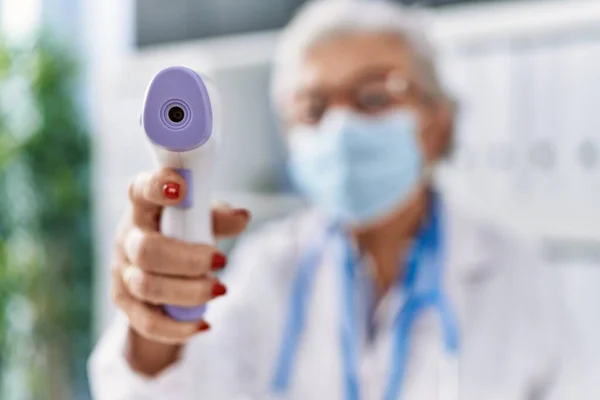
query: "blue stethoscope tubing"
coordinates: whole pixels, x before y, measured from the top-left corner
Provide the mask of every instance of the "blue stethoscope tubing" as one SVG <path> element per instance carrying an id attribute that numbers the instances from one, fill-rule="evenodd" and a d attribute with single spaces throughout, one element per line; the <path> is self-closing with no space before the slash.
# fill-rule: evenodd
<path id="1" fill-rule="evenodd" d="M 344 234 L 338 223 L 328 225 L 324 237 L 315 241 L 301 257 L 298 264 L 297 274 L 292 289 L 287 322 L 285 326 L 272 383 L 272 392 L 283 395 L 289 388 L 293 367 L 307 315 L 307 305 L 315 278 L 328 242 L 335 239 L 343 248 L 343 262 L 339 268 L 341 301 L 340 340 L 342 359 L 345 400 L 360 400 L 360 382 L 357 369 L 359 364 L 359 342 L 355 290 L 357 271 L 360 266 L 359 258 L 349 239 Z M 409 354 L 410 340 L 410 333 L 419 315 L 429 307 L 436 307 L 441 318 L 446 352 L 450 354 L 457 353 L 459 346 L 459 336 L 457 324 L 450 302 L 443 290 L 443 269 L 444 251 L 442 218 L 439 197 L 432 193 L 428 220 L 422 227 L 406 262 L 406 275 L 397 283 L 395 290 L 404 290 L 405 300 L 394 321 L 393 347 L 388 381 L 385 391 L 384 400 L 397 400 L 402 392 L 405 370 Z"/>

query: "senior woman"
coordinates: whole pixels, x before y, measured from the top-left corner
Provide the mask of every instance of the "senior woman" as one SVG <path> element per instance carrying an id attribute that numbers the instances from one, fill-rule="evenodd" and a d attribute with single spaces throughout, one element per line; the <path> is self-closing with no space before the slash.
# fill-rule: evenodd
<path id="1" fill-rule="evenodd" d="M 383 1 L 346 1 L 324 0 L 307 4 L 282 34 L 275 67 L 273 96 L 285 123 L 291 175 L 298 188 L 315 207 L 267 227 L 241 241 L 230 261 L 236 272 L 221 283 L 211 273 L 228 263 L 216 248 L 187 244 L 161 236 L 156 221 L 162 207 L 175 204 L 184 197 L 185 183 L 175 172 L 166 170 L 140 175 L 130 188 L 130 209 L 119 230 L 113 272 L 113 297 L 122 312 L 100 342 L 89 364 L 93 392 L 98 400 L 119 399 L 222 400 L 240 399 L 434 399 L 515 400 L 551 398 L 559 358 L 554 343 L 553 310 L 542 294 L 550 292 L 534 251 L 496 231 L 480 226 L 431 183 L 433 167 L 449 152 L 452 133 L 452 107 L 437 78 L 432 49 L 412 15 L 395 3 Z M 241 233 L 250 219 L 247 210 L 223 207 L 213 210 L 215 235 L 229 236 Z M 160 304 L 195 305 L 211 302 L 205 322 L 175 322 L 162 313 Z"/>

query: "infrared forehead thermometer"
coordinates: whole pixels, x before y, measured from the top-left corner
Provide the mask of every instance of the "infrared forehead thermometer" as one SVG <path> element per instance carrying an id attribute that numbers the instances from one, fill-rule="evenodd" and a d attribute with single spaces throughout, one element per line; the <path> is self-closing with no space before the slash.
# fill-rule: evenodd
<path id="1" fill-rule="evenodd" d="M 184 67 L 170 67 L 159 72 L 153 79 L 148 87 L 143 107 L 141 122 L 158 166 L 174 169 L 185 179 L 187 186 L 187 194 L 178 206 L 166 207 L 163 211 L 160 223 L 161 232 L 166 236 L 195 243 L 213 244 L 211 213 L 211 199 L 212 179 L 218 136 L 218 120 L 216 110 L 217 105 L 216 92 L 212 83 L 192 70 Z M 205 311 L 205 306 L 191 308 L 165 305 L 165 312 L 174 319 L 184 321 L 196 321 L 202 318 Z"/>

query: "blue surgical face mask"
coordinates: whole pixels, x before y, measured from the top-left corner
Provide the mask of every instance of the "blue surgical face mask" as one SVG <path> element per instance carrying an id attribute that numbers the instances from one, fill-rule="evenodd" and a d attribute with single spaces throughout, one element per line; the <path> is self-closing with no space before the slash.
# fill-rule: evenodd
<path id="1" fill-rule="evenodd" d="M 368 117 L 344 110 L 334 110 L 329 112 L 317 127 L 304 126 L 294 129 L 290 134 L 289 145 L 290 157 L 289 164 L 291 176 L 300 191 L 312 202 L 323 209 L 330 215 L 347 223 L 361 224 L 370 222 L 384 216 L 401 205 L 417 187 L 423 175 L 423 159 L 418 140 L 418 118 L 415 112 L 402 109 L 376 117 Z"/>

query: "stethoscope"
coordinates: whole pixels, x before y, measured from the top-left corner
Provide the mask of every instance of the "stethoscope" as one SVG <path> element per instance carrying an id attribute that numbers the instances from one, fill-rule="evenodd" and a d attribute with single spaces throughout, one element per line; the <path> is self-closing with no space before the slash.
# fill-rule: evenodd
<path id="1" fill-rule="evenodd" d="M 341 246 L 343 257 L 339 270 L 341 299 L 340 340 L 342 360 L 345 400 L 360 400 L 360 381 L 357 369 L 359 365 L 359 341 L 357 329 L 357 315 L 355 295 L 355 285 L 360 266 L 359 256 L 338 222 L 329 225 L 322 236 L 301 256 L 292 289 L 287 322 L 284 328 L 280 351 L 276 362 L 272 385 L 272 391 L 276 394 L 285 394 L 288 390 L 297 353 L 306 319 L 308 298 L 313 286 L 316 274 L 327 245 L 334 241 Z M 459 338 L 457 323 L 448 298 L 442 289 L 444 252 L 441 213 L 438 196 L 432 195 L 429 217 L 421 229 L 406 261 L 406 274 L 397 284 L 395 289 L 404 293 L 404 303 L 395 318 L 393 325 L 392 354 L 388 381 L 383 400 L 397 400 L 402 392 L 406 366 L 408 359 L 411 329 L 422 312 L 431 307 L 437 308 L 442 326 L 444 344 L 447 355 L 453 356 L 458 352 Z"/>

